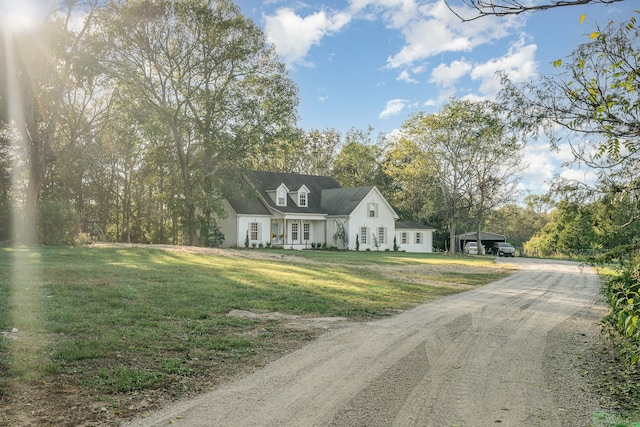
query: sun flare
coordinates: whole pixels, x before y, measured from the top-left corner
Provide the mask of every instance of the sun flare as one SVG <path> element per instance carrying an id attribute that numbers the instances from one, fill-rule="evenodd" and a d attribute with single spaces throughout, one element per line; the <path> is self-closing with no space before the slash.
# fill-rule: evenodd
<path id="1" fill-rule="evenodd" d="M 30 1 L 0 0 L 0 28 L 2 32 L 10 31 L 14 32 L 17 31 L 30 30 L 36 27 L 44 18 L 43 14 L 46 12 L 47 1 L 29 0 Z"/>

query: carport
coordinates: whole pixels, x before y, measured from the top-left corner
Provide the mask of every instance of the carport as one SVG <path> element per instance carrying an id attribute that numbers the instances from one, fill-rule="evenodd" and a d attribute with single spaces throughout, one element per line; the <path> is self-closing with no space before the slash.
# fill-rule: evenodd
<path id="1" fill-rule="evenodd" d="M 506 236 L 498 234 L 486 232 L 482 231 L 480 234 L 481 239 L 480 244 L 484 245 L 487 252 L 490 251 L 494 243 L 499 242 L 506 242 Z M 463 252 L 464 247 L 467 242 L 477 242 L 477 232 L 469 232 L 457 235 L 456 236 L 456 246 L 458 252 Z"/>

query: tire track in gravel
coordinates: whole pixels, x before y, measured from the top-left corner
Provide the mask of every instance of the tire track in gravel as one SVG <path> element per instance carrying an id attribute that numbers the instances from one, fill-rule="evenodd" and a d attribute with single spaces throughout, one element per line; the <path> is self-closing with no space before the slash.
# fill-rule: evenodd
<path id="1" fill-rule="evenodd" d="M 570 334 L 581 334 L 589 340 L 598 336 L 597 317 L 575 315 L 579 313 L 596 313 L 599 306 L 599 279 L 591 269 L 569 262 L 515 259 L 522 269 L 510 277 L 471 291 L 440 299 L 388 319 L 354 325 L 329 332 L 307 346 L 238 381 L 193 400 L 181 402 L 160 412 L 132 422 L 129 426 L 159 426 L 169 424 L 192 426 L 224 425 L 229 426 L 445 426 L 556 426 L 567 425 L 567 414 L 560 409 L 570 407 L 573 425 L 587 425 L 592 413 L 598 410 L 598 397 L 590 394 L 583 378 L 573 372 L 559 371 L 549 375 L 549 353 L 571 355 L 575 340 L 568 339 Z M 558 327 L 571 320 L 571 328 Z"/>

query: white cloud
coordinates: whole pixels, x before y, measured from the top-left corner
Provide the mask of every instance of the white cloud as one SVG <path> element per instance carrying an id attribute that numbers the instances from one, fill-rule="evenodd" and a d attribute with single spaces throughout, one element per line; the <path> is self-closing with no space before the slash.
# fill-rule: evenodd
<path id="1" fill-rule="evenodd" d="M 574 180 L 582 183 L 589 184 L 593 184 L 597 179 L 596 173 L 592 170 L 567 169 L 564 169 L 560 174 L 561 177 L 570 180 Z"/>
<path id="2" fill-rule="evenodd" d="M 539 194 L 546 193 L 549 189 L 549 182 L 560 170 L 560 162 L 556 157 L 555 153 L 551 151 L 547 142 L 542 142 L 530 141 L 526 146 L 524 150 L 524 159 L 527 164 L 527 168 L 523 174 L 522 184 L 534 193 Z"/>
<path id="3" fill-rule="evenodd" d="M 399 28 L 407 24 L 417 13 L 418 7 L 415 0 L 350 0 L 350 8 L 351 12 L 360 16 L 364 19 L 376 19 L 381 13 L 385 20 L 388 21 L 393 28 Z"/>
<path id="4" fill-rule="evenodd" d="M 388 57 L 387 64 L 389 68 L 396 68 L 416 63 L 432 56 L 446 52 L 468 52 L 480 45 L 503 38 L 513 30 L 521 25 L 519 19 L 512 17 L 502 17 L 499 21 L 494 17 L 468 22 L 463 22 L 451 12 L 443 0 L 431 3 L 420 6 L 414 14 L 402 25 L 395 25 L 402 20 L 391 19 L 387 25 L 401 31 L 405 39 L 405 45 L 394 55 Z"/>
<path id="5" fill-rule="evenodd" d="M 508 53 L 504 56 L 492 59 L 482 64 L 475 64 L 470 75 L 472 79 L 481 81 L 479 92 L 483 95 L 491 97 L 500 89 L 500 83 L 499 79 L 496 75 L 496 71 L 502 71 L 507 73 L 512 81 L 516 83 L 525 81 L 532 77 L 537 71 L 537 63 L 534 58 L 538 47 L 534 44 L 527 44 L 521 39 L 509 49 Z"/>
<path id="6" fill-rule="evenodd" d="M 395 80 L 402 81 L 409 83 L 418 83 L 418 81 L 411 77 L 411 76 L 408 70 L 403 70 L 398 76 Z"/>
<path id="7" fill-rule="evenodd" d="M 299 65 L 309 66 L 314 65 L 305 59 L 311 47 L 320 44 L 323 37 L 339 31 L 351 21 L 351 14 L 344 12 L 327 13 L 323 10 L 304 17 L 298 16 L 290 7 L 277 10 L 275 15 L 265 17 L 265 30 L 268 41 L 274 44 L 278 53 L 288 66 Z"/>
<path id="8" fill-rule="evenodd" d="M 407 105 L 408 101 L 404 99 L 393 99 L 388 101 L 384 110 L 379 114 L 379 118 L 384 119 L 392 116 L 397 115 L 403 111 Z"/>
<path id="9" fill-rule="evenodd" d="M 441 64 L 432 70 L 432 75 L 431 82 L 436 83 L 443 87 L 450 87 L 460 78 L 468 74 L 472 67 L 471 62 L 463 60 L 454 60 L 449 65 Z"/>

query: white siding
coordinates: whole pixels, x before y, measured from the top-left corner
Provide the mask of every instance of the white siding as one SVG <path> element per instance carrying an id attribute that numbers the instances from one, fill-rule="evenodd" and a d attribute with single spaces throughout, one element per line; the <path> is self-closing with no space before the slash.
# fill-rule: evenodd
<path id="1" fill-rule="evenodd" d="M 334 236 L 338 230 L 338 223 L 344 224 L 347 234 L 349 241 L 349 250 L 355 243 L 355 235 L 352 236 L 353 233 L 349 231 L 349 221 L 347 217 L 328 217 L 326 221 L 326 239 L 321 242 L 325 243 L 329 246 L 336 246 L 341 249 L 343 248 L 341 241 L 334 242 Z"/>
<path id="2" fill-rule="evenodd" d="M 398 229 L 395 233 L 397 244 L 400 251 L 423 253 L 429 253 L 433 252 L 433 229 Z M 402 243 L 402 234 L 407 233 L 407 243 Z M 420 244 L 416 243 L 416 233 L 421 233 Z"/>
<path id="3" fill-rule="evenodd" d="M 383 251 L 386 249 L 393 250 L 393 237 L 395 233 L 395 222 L 397 216 L 376 188 L 374 188 L 362 201 L 351 214 L 349 218 L 349 248 L 355 250 L 355 242 L 356 234 L 360 234 L 361 227 L 368 227 L 367 243 L 360 242 L 360 251 L 369 249 L 374 251 L 376 250 L 374 236 L 378 239 L 378 231 L 380 227 L 385 228 L 385 243 L 379 242 L 379 246 L 377 250 Z M 369 212 L 369 207 L 372 202 L 376 205 L 377 211 L 375 217 L 370 217 Z"/>
<path id="4" fill-rule="evenodd" d="M 253 243 L 255 243 L 257 248 L 261 242 L 264 245 L 270 241 L 270 221 L 271 217 L 267 216 L 238 216 L 238 232 L 236 245 L 239 249 L 245 247 L 245 240 L 247 236 L 247 231 L 249 234 L 249 247 L 252 247 Z M 252 240 L 251 225 L 253 223 L 258 223 L 258 237 L 256 240 Z"/>

